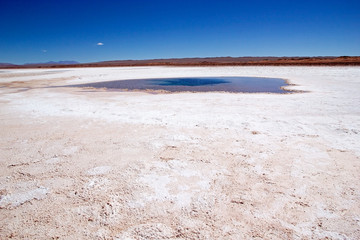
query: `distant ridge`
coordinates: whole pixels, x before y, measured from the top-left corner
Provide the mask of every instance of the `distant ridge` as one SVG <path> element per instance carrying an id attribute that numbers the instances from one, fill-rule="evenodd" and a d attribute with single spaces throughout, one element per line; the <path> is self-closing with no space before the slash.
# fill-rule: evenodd
<path id="1" fill-rule="evenodd" d="M 64 65 L 64 64 L 66 65 L 79 64 L 79 62 L 75 61 L 49 61 L 50 62 L 40 63 L 27 63 L 23 65 Z"/>
<path id="2" fill-rule="evenodd" d="M 0 68 L 63 68 L 86 67 L 110 67 L 143 66 L 360 66 L 360 56 L 343 56 L 337 57 L 333 56 L 321 57 L 270 57 L 219 57 L 197 58 L 182 58 L 160 59 L 134 60 L 118 60 L 87 63 L 80 63 L 73 61 L 67 61 L 53 62 L 19 65 L 10 65 L 0 66 Z"/>
<path id="3" fill-rule="evenodd" d="M 16 66 L 16 65 L 9 63 L 0 63 L 0 67 L 14 66 Z"/>

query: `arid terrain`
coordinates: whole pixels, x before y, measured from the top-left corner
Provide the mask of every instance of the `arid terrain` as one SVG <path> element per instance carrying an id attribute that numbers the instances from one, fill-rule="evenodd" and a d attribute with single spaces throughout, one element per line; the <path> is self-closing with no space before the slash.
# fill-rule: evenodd
<path id="1" fill-rule="evenodd" d="M 218 57 L 196 58 L 181 58 L 159 59 L 131 60 L 119 60 L 96 62 L 82 63 L 78 63 L 74 61 L 46 62 L 48 63 L 34 63 L 19 65 L 4 63 L 0 63 L 0 68 L 42 68 L 68 68 L 91 67 L 97 67 L 142 66 L 360 66 L 360 56 L 320 57 L 270 57 Z"/>
<path id="2" fill-rule="evenodd" d="M 186 67 L 125 67 L 38 69 L 0 69 L 0 239 L 355 239 L 360 238 L 360 67 L 352 66 L 332 67 L 266 66 Z M 247 93 L 189 93 L 157 94 L 142 92 L 111 91 L 91 89 L 53 87 L 75 84 L 115 80 L 176 77 L 197 77 L 201 76 L 248 76 L 282 78 L 292 84 L 288 89 L 305 91 L 289 94 Z"/>

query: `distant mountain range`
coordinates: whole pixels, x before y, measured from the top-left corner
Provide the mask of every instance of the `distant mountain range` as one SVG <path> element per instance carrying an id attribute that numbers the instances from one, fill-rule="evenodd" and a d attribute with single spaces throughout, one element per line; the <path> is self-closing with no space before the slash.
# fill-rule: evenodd
<path id="1" fill-rule="evenodd" d="M 79 64 L 79 62 L 75 61 L 49 61 L 50 62 L 38 63 L 27 63 L 22 65 L 64 65 Z"/>
<path id="2" fill-rule="evenodd" d="M 79 63 L 75 61 L 64 61 L 54 62 L 54 61 L 43 63 L 34 63 L 21 65 L 17 65 L 6 63 L 0 63 L 0 68 L 63 68 L 86 67 L 110 67 L 133 66 L 360 66 L 360 56 L 343 56 L 337 57 L 333 56 L 321 57 L 270 57 L 219 57 L 197 58 L 182 58 L 160 59 L 132 60 L 119 60 L 98 62 L 86 63 Z"/>
<path id="3" fill-rule="evenodd" d="M 0 63 L 0 67 L 12 66 L 16 66 L 16 65 L 9 63 Z"/>
<path id="4" fill-rule="evenodd" d="M 38 63 L 26 63 L 22 65 L 18 65 L 10 63 L 0 63 L 0 68 L 13 67 L 26 67 L 33 66 L 38 67 L 50 65 L 67 65 L 80 64 L 79 62 L 75 61 L 48 61 L 50 62 Z"/>

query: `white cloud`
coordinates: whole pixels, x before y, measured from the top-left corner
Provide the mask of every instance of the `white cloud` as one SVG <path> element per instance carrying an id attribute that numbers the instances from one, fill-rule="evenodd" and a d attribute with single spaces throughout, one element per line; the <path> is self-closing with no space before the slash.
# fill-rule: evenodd
<path id="1" fill-rule="evenodd" d="M 48 51 L 44 49 L 44 50 L 41 51 L 44 53 L 46 53 Z"/>
<path id="2" fill-rule="evenodd" d="M 98 44 L 97 42 L 97 46 L 103 46 L 105 44 L 101 42 L 99 42 Z"/>

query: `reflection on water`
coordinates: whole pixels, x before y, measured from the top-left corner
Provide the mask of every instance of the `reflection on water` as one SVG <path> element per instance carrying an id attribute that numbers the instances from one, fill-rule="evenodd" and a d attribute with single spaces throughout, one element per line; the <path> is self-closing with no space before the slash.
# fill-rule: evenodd
<path id="1" fill-rule="evenodd" d="M 173 79 L 167 79 L 153 80 L 149 80 L 149 81 L 152 85 L 171 86 L 196 86 L 211 85 L 227 83 L 231 83 L 230 82 L 223 79 L 213 78 L 175 78 Z"/>
<path id="2" fill-rule="evenodd" d="M 177 78 L 155 79 L 120 80 L 116 81 L 99 82 L 67 86 L 68 87 L 82 87 L 105 88 L 112 90 L 160 90 L 172 92 L 181 92 L 185 91 L 196 92 L 210 92 L 214 91 L 237 92 L 258 93 L 258 92 L 281 93 L 287 93 L 290 91 L 283 90 L 281 86 L 287 86 L 286 80 L 275 78 L 242 77 L 203 77 L 199 78 Z"/>

